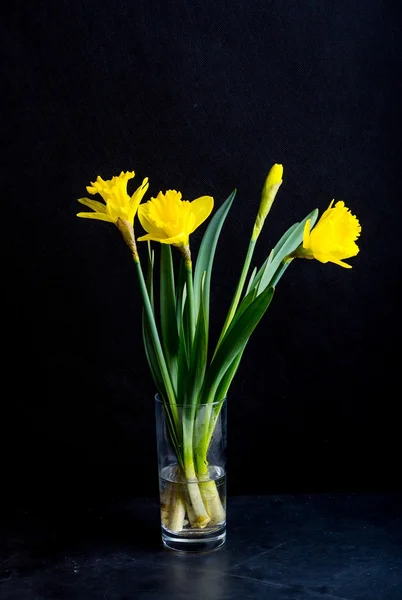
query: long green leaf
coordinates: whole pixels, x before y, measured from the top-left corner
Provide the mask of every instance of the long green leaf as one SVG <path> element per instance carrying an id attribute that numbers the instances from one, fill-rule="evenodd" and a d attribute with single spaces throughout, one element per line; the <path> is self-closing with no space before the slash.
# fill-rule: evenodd
<path id="1" fill-rule="evenodd" d="M 186 276 L 187 276 L 184 259 L 182 257 L 178 277 L 176 288 L 176 316 L 179 339 L 179 344 L 177 364 L 178 373 L 177 378 L 177 396 L 179 404 L 184 404 L 186 398 L 186 394 L 189 370 L 188 357 L 188 342 L 186 334 L 188 327 L 186 323 L 187 317 L 187 311 L 185 311 L 185 304 L 187 295 L 186 288 Z"/>
<path id="2" fill-rule="evenodd" d="M 190 389 L 187 390 L 187 397 L 191 404 L 194 404 L 197 400 L 203 383 L 207 362 L 208 345 L 203 296 L 203 285 L 205 278 L 202 281 L 200 293 L 200 301 L 195 335 L 191 351 L 189 375 L 188 380 Z"/>
<path id="3" fill-rule="evenodd" d="M 257 267 L 254 267 L 254 268 L 249 278 L 249 281 L 246 290 L 246 294 L 244 295 L 247 295 L 251 289 L 255 277 L 257 273 Z"/>
<path id="4" fill-rule="evenodd" d="M 233 360 L 224 374 L 219 384 L 216 395 L 216 399 L 221 402 L 226 398 L 228 390 L 235 375 L 238 369 L 243 355 L 243 351 L 240 351 L 236 357 Z M 220 407 L 219 405 L 216 412 L 220 411 Z"/>
<path id="5" fill-rule="evenodd" d="M 160 267 L 160 309 L 162 338 L 165 356 L 173 381 L 176 381 L 177 371 L 177 358 L 179 341 L 176 318 L 176 300 L 174 276 L 172 256 L 170 246 L 166 244 L 161 244 Z"/>
<path id="6" fill-rule="evenodd" d="M 258 288 L 258 293 L 261 294 L 267 287 L 271 285 L 271 281 L 283 259 L 296 249 L 302 242 L 303 238 L 304 226 L 309 219 L 311 220 L 310 227 L 313 227 L 316 221 L 318 214 L 318 210 L 315 209 L 301 222 L 292 226 L 285 234 L 278 243 L 274 250 L 272 259 L 262 275 Z M 287 234 L 291 231 L 289 235 Z"/>
<path id="7" fill-rule="evenodd" d="M 206 438 L 206 450 L 207 450 L 213 435 L 217 420 L 232 381 L 239 367 L 243 354 L 242 350 L 234 359 L 222 377 L 216 393 L 216 398 L 218 402 L 214 407 L 213 412 L 213 418 L 211 418 L 208 426 L 208 430 Z"/>
<path id="8" fill-rule="evenodd" d="M 285 232 L 270 253 L 258 271 L 254 278 L 252 283 L 252 287 L 258 287 L 261 280 L 272 261 L 274 256 L 278 255 L 285 243 L 291 235 L 299 225 L 301 223 L 296 222 Z"/>
<path id="9" fill-rule="evenodd" d="M 299 222 L 296 222 L 285 232 L 275 246 L 272 251 L 272 254 L 275 256 L 279 253 L 281 249 L 289 238 L 290 236 L 300 224 Z"/>
<path id="10" fill-rule="evenodd" d="M 215 393 L 224 374 L 238 354 L 243 351 L 247 341 L 270 304 L 274 292 L 274 288 L 268 288 L 259 295 L 255 299 L 241 315 L 237 320 L 234 319 L 226 333 L 210 366 L 207 372 L 203 389 L 203 397 L 208 401 L 213 400 Z"/>
<path id="11" fill-rule="evenodd" d="M 160 370 L 156 354 L 154 348 L 152 339 L 146 319 L 145 315 L 143 312 L 142 321 L 142 330 L 145 352 L 149 367 L 155 384 L 159 394 L 160 394 L 161 398 L 167 398 L 166 390 Z"/>
<path id="12" fill-rule="evenodd" d="M 143 311 L 142 318 L 142 329 L 143 339 L 146 357 L 149 365 L 154 382 L 159 393 L 162 398 L 167 398 L 166 391 L 162 376 L 160 372 L 159 364 L 157 359 L 151 334 L 146 318 L 144 309 Z M 148 254 L 146 280 L 146 287 L 149 295 L 152 308 L 154 304 L 153 299 L 153 280 L 154 258 L 154 253 L 151 249 L 150 243 L 148 243 Z"/>
<path id="13" fill-rule="evenodd" d="M 151 247 L 151 244 L 148 240 L 147 245 L 148 252 L 147 261 L 147 268 L 146 281 L 146 285 L 150 300 L 153 311 L 154 309 L 154 295 L 153 280 L 154 258 L 154 252 Z"/>
<path id="14" fill-rule="evenodd" d="M 190 319 L 189 303 L 187 291 L 187 285 L 185 289 L 186 294 L 185 295 L 184 303 L 182 320 L 182 324 L 184 335 L 184 339 L 187 356 L 188 361 L 189 361 L 192 344 L 191 326 Z"/>
<path id="15" fill-rule="evenodd" d="M 280 279 L 290 264 L 294 259 L 288 259 L 290 260 L 283 261 L 280 265 L 275 274 L 272 278 L 271 281 L 271 285 L 275 288 L 277 284 Z"/>
<path id="16" fill-rule="evenodd" d="M 245 311 L 252 303 L 255 299 L 257 295 L 257 289 L 254 288 L 244 297 L 237 310 L 232 320 L 231 324 L 232 328 L 238 320 Z"/>
<path id="17" fill-rule="evenodd" d="M 206 230 L 201 243 L 196 262 L 194 279 L 195 314 L 198 315 L 201 289 L 201 284 L 204 272 L 205 278 L 203 292 L 205 319 L 207 331 L 209 326 L 210 294 L 210 289 L 212 269 L 215 253 L 219 237 L 222 227 L 236 194 L 236 190 L 234 190 L 212 218 Z"/>
<path id="18" fill-rule="evenodd" d="M 177 363 L 177 368 L 178 372 L 177 377 L 177 400 L 179 404 L 184 404 L 186 400 L 186 395 L 188 387 L 188 382 L 189 370 L 187 350 L 187 343 L 183 325 L 183 321 L 180 322 L 179 329 L 179 347 Z"/>
<path id="19" fill-rule="evenodd" d="M 180 330 L 180 324 L 182 323 L 182 319 L 186 294 L 186 271 L 184 258 L 181 258 L 179 272 L 177 280 L 176 289 L 176 314 L 177 326 L 179 332 Z"/>
<path id="20" fill-rule="evenodd" d="M 250 287 L 250 290 L 254 288 L 258 289 L 259 284 L 264 274 L 272 260 L 274 254 L 274 250 L 273 248 L 268 256 L 260 268 L 257 272 Z"/>

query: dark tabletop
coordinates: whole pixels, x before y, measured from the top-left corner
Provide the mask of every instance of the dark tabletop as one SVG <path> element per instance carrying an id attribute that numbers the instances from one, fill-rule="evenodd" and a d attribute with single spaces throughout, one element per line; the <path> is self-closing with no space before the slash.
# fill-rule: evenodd
<path id="1" fill-rule="evenodd" d="M 360 494 L 332 494 L 230 497 L 228 503 L 228 535 L 225 547 L 209 554 L 183 555 L 162 549 L 160 543 L 158 505 L 155 500 L 114 500 L 102 505 L 57 510 L 23 509 L 15 511 L 12 519 L 2 517 L 0 569 L 0 599 L 8 600 L 74 599 L 78 600 L 171 599 L 179 600 L 246 599 L 294 600 L 333 599 L 402 600 L 402 543 L 401 494 Z"/>

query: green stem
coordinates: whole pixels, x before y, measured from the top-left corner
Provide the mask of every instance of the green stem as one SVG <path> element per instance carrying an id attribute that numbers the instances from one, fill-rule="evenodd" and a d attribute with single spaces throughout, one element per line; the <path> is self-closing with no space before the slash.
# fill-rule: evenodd
<path id="1" fill-rule="evenodd" d="M 140 287 L 143 299 L 144 308 L 153 342 L 156 355 L 163 380 L 165 385 L 166 391 L 176 425 L 177 428 L 179 421 L 179 417 L 177 409 L 176 399 L 174 390 L 163 352 L 154 316 L 145 281 L 140 262 L 135 260 Z"/>
<path id="2" fill-rule="evenodd" d="M 212 433 L 216 422 L 215 420 L 211 425 L 213 410 L 212 401 L 208 401 L 208 402 L 205 406 L 205 418 L 204 422 L 200 428 L 200 439 L 195 453 L 195 457 L 197 468 L 197 472 L 202 473 L 205 468 L 207 460 L 208 449 L 209 445 L 212 435 L 209 438 L 209 433 L 212 427 Z"/>
<path id="3" fill-rule="evenodd" d="M 224 336 L 236 312 L 243 290 L 246 279 L 249 269 L 253 254 L 255 249 L 256 241 L 251 239 L 248 248 L 242 270 L 235 293 L 228 313 L 221 333 L 217 344 L 214 355 L 214 357 Z"/>
<path id="4" fill-rule="evenodd" d="M 216 425 L 217 421 L 223 405 L 225 398 L 223 398 L 219 403 L 215 409 L 213 411 L 214 417 L 214 421 L 210 420 L 209 427 L 206 438 L 206 442 L 204 451 L 205 453 L 205 459 L 206 459 L 208 451 Z"/>
<path id="5" fill-rule="evenodd" d="M 255 248 L 256 240 L 251 239 L 250 241 L 240 277 L 223 327 L 217 344 L 215 350 L 213 357 L 214 358 L 221 342 L 235 314 L 240 301 Z M 209 431 L 212 426 L 210 422 L 206 422 L 204 427 L 202 451 L 206 456 L 210 439 L 209 436 Z M 213 402 L 219 385 L 216 383 L 210 391 L 207 401 L 207 403 Z"/>
<path id="6" fill-rule="evenodd" d="M 211 392 L 203 409 L 206 412 L 202 423 L 199 424 L 197 434 L 198 439 L 194 454 L 197 470 L 197 474 L 199 475 L 204 473 L 207 465 L 207 455 L 210 442 L 212 435 L 209 437 L 209 432 L 214 429 L 217 420 L 212 419 L 213 413 L 213 399 L 217 389 L 217 385 Z"/>
<path id="7" fill-rule="evenodd" d="M 193 280 L 192 263 L 187 261 L 185 266 L 186 270 L 187 289 L 188 307 L 189 313 L 190 337 L 191 343 L 193 342 L 195 331 L 195 315 L 194 292 Z"/>
<path id="8" fill-rule="evenodd" d="M 231 384 L 240 364 L 244 350 L 238 354 L 238 355 L 229 368 L 220 382 L 215 397 L 219 399 L 213 410 L 214 419 L 210 419 L 208 426 L 208 431 L 205 438 L 205 446 L 203 449 L 204 455 L 203 459 L 206 460 L 208 451 L 215 428 L 217 420 Z"/>
<path id="9" fill-rule="evenodd" d="M 184 468 L 187 484 L 187 488 L 195 518 L 196 526 L 203 528 L 208 524 L 210 518 L 205 507 L 202 495 L 198 483 L 194 462 L 193 440 L 194 424 L 194 404 L 183 408 L 183 412 L 182 416 L 183 422 L 183 446 Z"/>

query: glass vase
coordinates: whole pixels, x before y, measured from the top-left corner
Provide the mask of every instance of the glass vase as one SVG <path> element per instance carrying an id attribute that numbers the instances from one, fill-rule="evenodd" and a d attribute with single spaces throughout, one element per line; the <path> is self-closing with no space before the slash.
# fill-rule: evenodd
<path id="1" fill-rule="evenodd" d="M 169 549 L 187 552 L 209 551 L 220 547 L 225 543 L 226 533 L 226 442 L 227 436 L 226 399 L 208 404 L 169 404 L 156 395 L 155 401 L 157 447 L 160 497 L 162 542 Z"/>

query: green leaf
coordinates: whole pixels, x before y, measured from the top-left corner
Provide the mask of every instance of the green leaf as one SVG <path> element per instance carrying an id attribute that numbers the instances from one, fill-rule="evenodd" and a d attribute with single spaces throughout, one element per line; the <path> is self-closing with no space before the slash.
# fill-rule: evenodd
<path id="1" fill-rule="evenodd" d="M 174 275 L 171 249 L 169 245 L 165 244 L 161 244 L 160 269 L 160 305 L 161 323 L 162 339 L 167 363 L 173 380 L 175 380 L 177 365 L 176 365 L 178 350 L 178 341 L 179 343 L 177 324 L 175 316 L 176 314 L 176 301 Z"/>
<path id="2" fill-rule="evenodd" d="M 294 258 L 290 259 L 285 262 L 281 262 L 281 263 L 277 271 L 271 280 L 271 285 L 275 288 L 277 284 L 280 279 L 290 264 L 294 259 L 292 259 Z"/>
<path id="3" fill-rule="evenodd" d="M 188 342 L 185 331 L 188 326 L 186 323 L 187 317 L 187 311 L 185 311 L 185 306 L 187 294 L 186 285 L 186 271 L 184 259 L 182 257 L 180 265 L 176 288 L 176 316 L 179 340 L 178 356 L 177 361 L 177 399 L 180 404 L 184 403 L 185 399 L 185 392 L 187 388 L 188 370 L 189 370 L 188 361 Z"/>
<path id="4" fill-rule="evenodd" d="M 246 295 L 248 294 L 250 290 L 253 285 L 253 282 L 257 272 L 257 267 L 255 267 L 252 272 L 250 276 L 248 284 L 246 290 Z"/>
<path id="5" fill-rule="evenodd" d="M 194 296 L 194 286 L 193 273 L 192 266 L 186 266 L 186 272 L 187 296 L 185 306 L 185 310 L 187 313 L 188 330 L 185 332 L 188 333 L 188 350 L 191 351 L 192 346 L 196 328 L 197 316 L 195 311 Z"/>
<path id="6" fill-rule="evenodd" d="M 153 279 L 154 257 L 154 252 L 151 247 L 149 240 L 147 244 L 148 251 L 147 262 L 146 285 L 150 300 L 153 311 L 154 309 L 154 300 Z"/>
<path id="7" fill-rule="evenodd" d="M 181 258 L 179 273 L 177 281 L 176 290 L 176 311 L 177 327 L 180 332 L 180 326 L 182 323 L 184 307 L 184 304 L 186 296 L 186 270 L 184 258 Z"/>
<path id="8" fill-rule="evenodd" d="M 190 387 L 187 391 L 187 398 L 192 405 L 198 398 L 204 379 L 206 369 L 208 346 L 207 334 L 203 296 L 203 285 L 205 281 L 205 277 L 203 277 L 200 293 L 200 299 L 198 315 L 195 334 L 191 352 L 188 382 Z"/>
<path id="9" fill-rule="evenodd" d="M 208 401 L 214 398 L 215 393 L 224 374 L 238 354 L 244 350 L 250 336 L 266 311 L 272 299 L 274 289 L 270 286 L 260 294 L 244 311 L 238 318 L 234 318 L 226 333 L 208 370 L 205 380 L 203 391 L 203 397 Z"/>
<path id="10" fill-rule="evenodd" d="M 227 395 L 228 390 L 241 362 L 241 359 L 243 355 L 243 351 L 240 351 L 237 355 L 233 360 L 224 374 L 220 382 L 217 390 L 216 397 L 219 402 L 223 402 Z M 219 405 L 216 412 L 219 413 L 220 409 L 220 405 Z"/>
<path id="11" fill-rule="evenodd" d="M 190 320 L 190 316 L 189 303 L 187 291 L 187 284 L 185 290 L 186 294 L 185 295 L 182 320 L 182 325 L 184 336 L 185 347 L 187 355 L 187 359 L 189 360 L 192 344 L 191 325 Z"/>
<path id="12" fill-rule="evenodd" d="M 179 346 L 177 364 L 177 400 L 179 404 L 184 404 L 186 399 L 186 392 L 188 384 L 188 378 L 189 370 L 187 350 L 187 344 L 186 337 L 183 326 L 182 320 L 179 326 Z"/>
<path id="13" fill-rule="evenodd" d="M 284 235 L 275 247 L 273 251 L 272 259 L 267 267 L 265 268 L 258 286 L 258 294 L 260 294 L 269 286 L 283 259 L 295 250 L 302 242 L 305 223 L 310 219 L 311 221 L 310 227 L 313 227 L 318 216 L 318 210 L 314 209 L 302 222 L 293 225 Z M 258 274 L 254 280 L 257 278 Z"/>
<path id="14" fill-rule="evenodd" d="M 217 390 L 215 398 L 216 398 L 218 402 L 213 409 L 213 417 L 211 417 L 208 427 L 207 442 L 206 446 L 208 447 L 214 431 L 218 417 L 230 386 L 239 366 L 244 352 L 242 350 L 234 359 L 222 377 Z"/>
<path id="15" fill-rule="evenodd" d="M 257 290 L 258 289 L 254 288 L 244 297 L 237 310 L 235 314 L 229 327 L 234 326 L 237 321 L 245 311 L 252 303 L 255 299 L 257 295 Z"/>
<path id="16" fill-rule="evenodd" d="M 212 218 L 206 230 L 201 243 L 196 262 L 194 279 L 195 314 L 198 315 L 200 301 L 201 283 L 205 272 L 205 278 L 203 292 L 205 319 L 207 331 L 209 326 L 210 294 L 210 289 L 212 269 L 217 244 L 222 227 L 236 194 L 236 190 L 234 190 Z"/>
<path id="17" fill-rule="evenodd" d="M 255 288 L 258 289 L 258 286 L 265 272 L 272 260 L 274 252 L 274 250 L 271 250 L 270 254 L 268 256 L 254 278 L 252 284 L 251 289 Z"/>
<path id="18" fill-rule="evenodd" d="M 145 312 L 143 310 L 142 321 L 142 329 L 143 339 L 145 351 L 146 356 L 153 379 L 159 394 L 160 394 L 161 398 L 167 398 L 166 390 L 160 369 L 156 353 L 155 352 L 152 337 L 149 328 L 149 326 L 146 320 Z"/>
<path id="19" fill-rule="evenodd" d="M 277 255 L 290 236 L 300 224 L 299 222 L 296 222 L 285 232 L 275 246 L 272 251 L 274 255 Z"/>
<path id="20" fill-rule="evenodd" d="M 166 391 L 155 350 L 149 326 L 147 322 L 144 309 L 142 315 L 142 329 L 143 339 L 146 357 L 149 365 L 154 382 L 158 391 L 162 398 L 167 398 Z M 146 287 L 149 295 L 152 308 L 154 308 L 153 287 L 154 252 L 151 248 L 149 241 L 148 244 L 148 254 L 146 279 Z"/>

